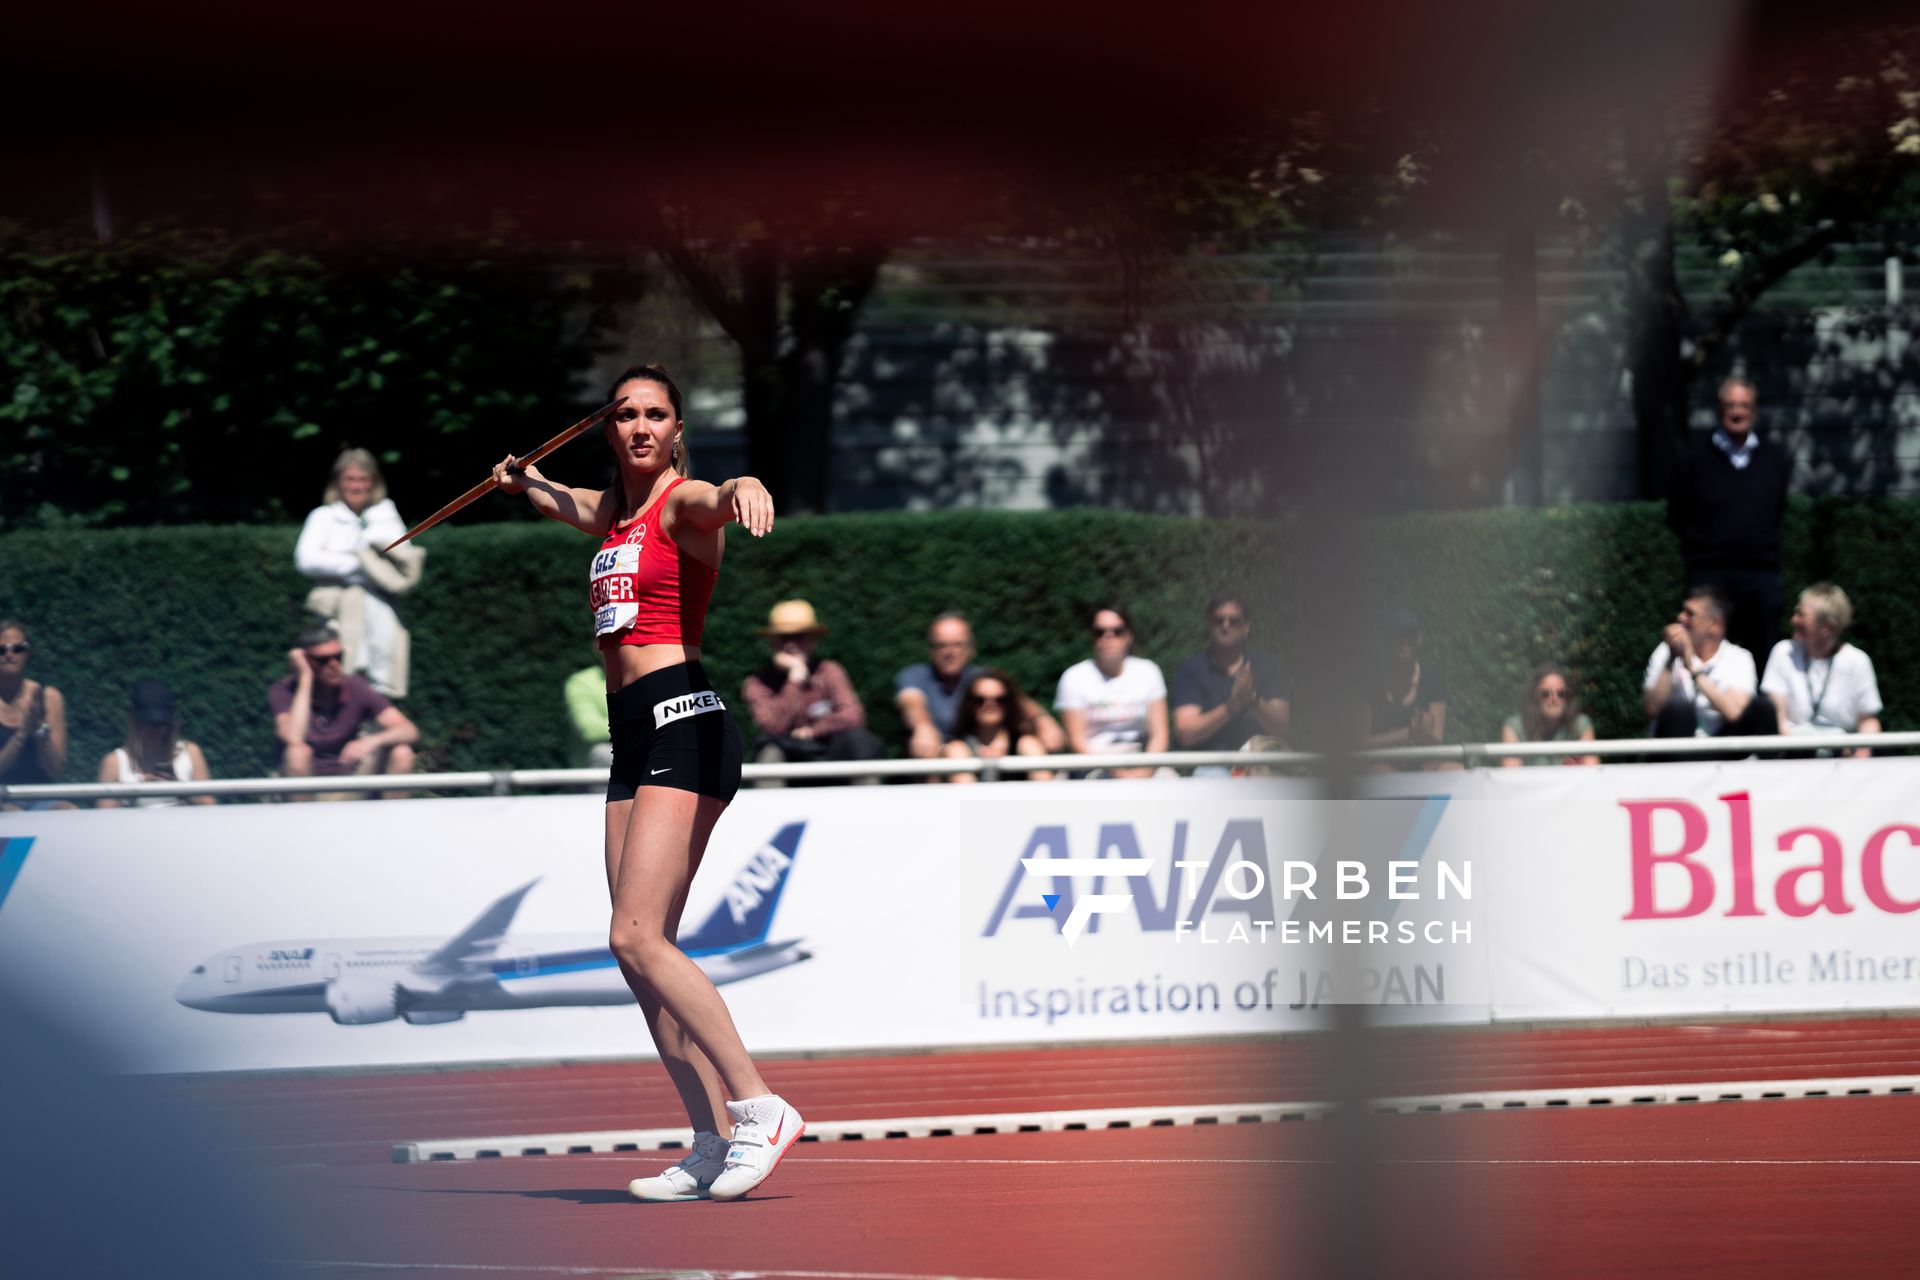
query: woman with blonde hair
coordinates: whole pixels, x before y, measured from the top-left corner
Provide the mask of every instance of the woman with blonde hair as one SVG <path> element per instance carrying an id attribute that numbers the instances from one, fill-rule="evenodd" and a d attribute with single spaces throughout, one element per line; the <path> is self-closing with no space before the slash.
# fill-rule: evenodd
<path id="1" fill-rule="evenodd" d="M 172 691 L 164 681 L 144 678 L 132 687 L 125 743 L 102 757 L 97 777 L 100 783 L 133 783 L 200 780 L 210 779 L 210 770 L 198 744 L 179 738 L 179 721 Z M 171 807 L 185 802 L 207 806 L 216 803 L 211 794 L 188 797 L 166 796 L 144 797 L 134 801 L 135 807 Z M 103 799 L 96 803 L 102 809 L 122 807 L 126 801 Z"/>
<path id="2" fill-rule="evenodd" d="M 364 448 L 343 450 L 333 464 L 321 506 L 309 513 L 295 548 L 296 568 L 317 582 L 306 601 L 310 613 L 334 624 L 342 640 L 347 671 L 362 674 L 384 695 L 396 699 L 406 695 L 410 641 L 394 607 L 394 598 L 417 585 L 425 553 L 411 542 L 388 553 L 381 550 L 405 534 L 406 527 L 388 493 L 376 458 Z"/>

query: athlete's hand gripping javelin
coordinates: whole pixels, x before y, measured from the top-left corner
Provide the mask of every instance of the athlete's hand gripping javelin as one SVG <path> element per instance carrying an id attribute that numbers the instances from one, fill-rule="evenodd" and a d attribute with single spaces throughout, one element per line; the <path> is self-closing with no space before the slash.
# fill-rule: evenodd
<path id="1" fill-rule="evenodd" d="M 501 469 L 496 467 L 492 476 L 469 490 L 414 527 L 383 549 L 382 553 L 390 552 L 396 547 L 447 518 L 501 485 Z M 627 399 L 622 395 L 554 437 L 526 457 L 528 465 L 588 431 L 613 414 Z M 517 487 L 508 492 L 519 492 Z"/>

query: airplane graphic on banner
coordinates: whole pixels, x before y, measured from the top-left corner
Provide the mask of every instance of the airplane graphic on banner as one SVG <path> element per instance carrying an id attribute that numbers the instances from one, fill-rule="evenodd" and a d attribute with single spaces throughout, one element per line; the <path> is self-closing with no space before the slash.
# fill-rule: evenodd
<path id="1" fill-rule="evenodd" d="M 537 878 L 499 897 L 451 940 L 432 937 L 279 940 L 253 943 L 220 951 L 194 967 L 175 992 L 178 1002 L 194 1009 L 232 1014 L 325 1013 L 342 1026 L 401 1020 L 417 1026 L 455 1022 L 471 1011 L 628 1004 L 633 998 L 602 935 L 509 944 L 506 932 Z M 753 977 L 812 958 L 797 938 L 769 942 L 768 935 L 806 824 L 789 823 L 752 854 L 728 885 L 718 906 L 698 928 L 677 938 L 678 945 L 717 985 Z"/>

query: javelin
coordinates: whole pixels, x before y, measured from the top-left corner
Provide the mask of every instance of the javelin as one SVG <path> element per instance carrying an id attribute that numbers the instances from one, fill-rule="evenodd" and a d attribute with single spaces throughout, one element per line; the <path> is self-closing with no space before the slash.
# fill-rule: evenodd
<path id="1" fill-rule="evenodd" d="M 563 431 L 526 456 L 517 459 L 516 472 L 534 464 L 550 453 L 598 424 L 626 401 L 627 397 L 621 396 L 603 406 L 587 417 Z M 498 482 L 490 476 L 421 522 L 383 549 L 383 554 L 447 518 L 496 488 Z"/>

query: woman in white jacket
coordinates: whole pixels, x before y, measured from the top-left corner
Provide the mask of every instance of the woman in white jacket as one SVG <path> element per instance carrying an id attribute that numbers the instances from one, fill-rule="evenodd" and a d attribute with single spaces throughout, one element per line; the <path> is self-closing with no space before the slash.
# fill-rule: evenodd
<path id="1" fill-rule="evenodd" d="M 397 547 L 393 559 L 383 558 L 380 549 L 402 536 L 407 528 L 387 493 L 376 459 L 365 449 L 347 449 L 335 460 L 321 506 L 309 513 L 295 548 L 296 568 L 317 582 L 307 601 L 308 610 L 335 623 L 342 642 L 347 670 L 363 673 L 385 696 L 405 697 L 407 680 L 407 635 L 393 606 L 393 597 L 417 583 L 420 564 L 417 548 Z"/>

